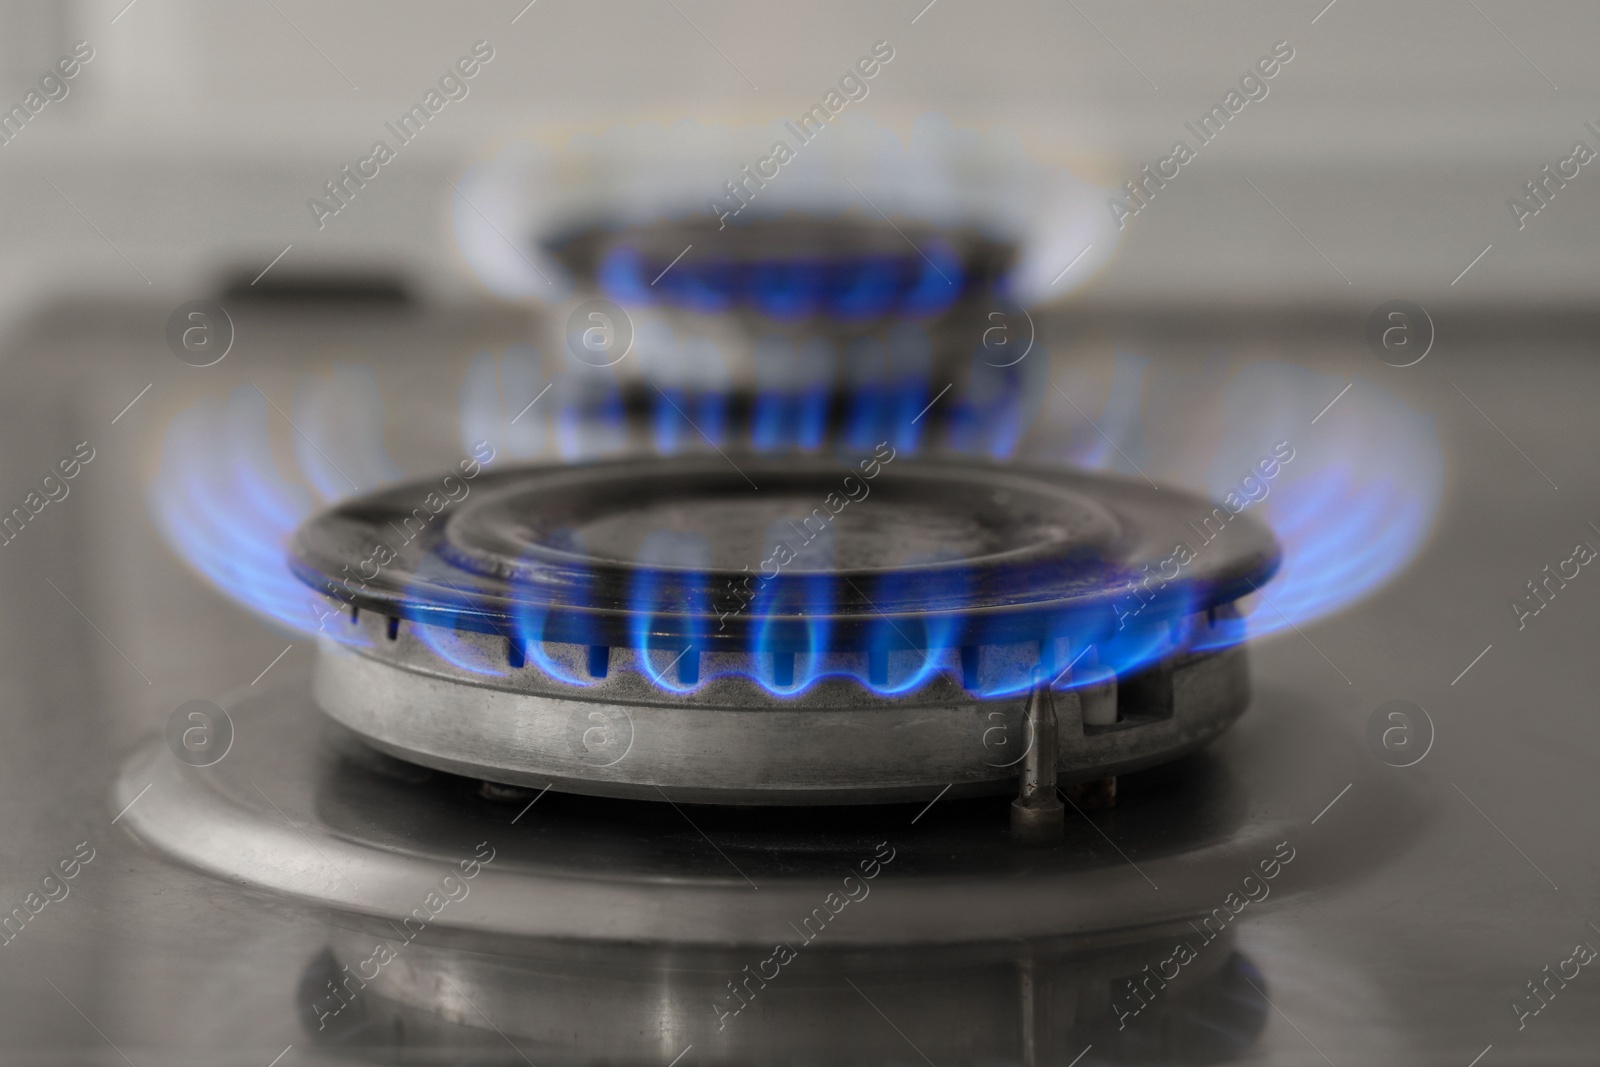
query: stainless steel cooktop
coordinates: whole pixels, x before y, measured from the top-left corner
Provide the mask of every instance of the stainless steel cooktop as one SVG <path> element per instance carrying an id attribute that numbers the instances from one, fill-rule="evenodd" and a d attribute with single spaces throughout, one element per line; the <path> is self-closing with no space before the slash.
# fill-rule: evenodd
<path id="1" fill-rule="evenodd" d="M 394 462 L 417 475 L 447 467 L 459 454 L 454 413 L 462 359 L 516 342 L 526 323 L 505 310 L 382 302 L 317 310 L 259 302 L 230 305 L 238 336 L 228 359 L 202 371 L 174 360 L 161 339 L 175 297 L 154 302 L 67 302 L 42 309 L 5 339 L 4 492 L 31 516 L 3 547 L 5 721 L 0 798 L 8 844 L 0 868 L 12 922 L 0 951 L 0 1056 L 19 1063 L 955 1063 L 1581 1063 L 1593 1060 L 1600 990 L 1576 945 L 1600 943 L 1591 764 L 1597 736 L 1589 639 L 1596 613 L 1574 544 L 1600 544 L 1594 525 L 1593 317 L 1433 308 L 1439 339 L 1426 361 L 1402 370 L 1374 361 L 1363 338 L 1366 309 L 1303 309 L 1258 316 L 1148 309 L 1041 321 L 1058 369 L 1135 351 L 1154 371 L 1180 374 L 1205 352 L 1287 361 L 1334 385 L 1296 417 L 1322 429 L 1376 388 L 1432 419 L 1445 461 L 1441 512 L 1418 558 L 1396 579 L 1347 611 L 1249 643 L 1253 700 L 1236 726 L 1196 755 L 1120 778 L 1111 810 L 1070 810 L 1059 849 L 1019 851 L 1006 843 L 1006 797 L 920 796 L 869 808 L 727 810 L 495 787 L 379 754 L 318 712 L 309 686 L 314 644 L 268 629 L 185 568 L 157 533 L 148 496 L 169 424 L 198 398 L 252 384 L 286 412 L 296 377 L 345 358 L 374 366 L 407 423 Z M 167 739 L 174 712 L 190 700 L 228 708 L 231 744 L 209 768 L 181 762 Z M 45 474 L 75 472 L 38 512 L 25 504 Z"/>

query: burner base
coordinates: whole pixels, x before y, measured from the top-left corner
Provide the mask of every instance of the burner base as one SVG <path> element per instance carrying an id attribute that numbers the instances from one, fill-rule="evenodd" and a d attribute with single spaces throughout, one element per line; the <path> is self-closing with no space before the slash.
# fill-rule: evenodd
<path id="1" fill-rule="evenodd" d="M 738 679 L 724 680 L 713 697 L 684 698 L 638 686 L 625 692 L 599 687 L 570 694 L 508 689 L 410 669 L 326 640 L 316 668 L 314 695 L 326 713 L 383 752 L 429 767 L 504 784 L 599 796 L 678 802 L 748 805 L 845 804 L 918 801 L 948 788 L 952 797 L 1014 791 L 1019 767 L 1031 744 L 1024 711 L 1028 695 L 981 701 L 953 686 L 935 686 L 907 696 L 881 698 L 847 682 L 819 684 L 804 702 L 784 702 Z M 1249 701 L 1249 674 L 1243 646 L 1226 650 L 1173 657 L 1111 686 L 1055 693 L 1059 730 L 1058 779 L 1065 784 L 1091 781 L 1155 765 L 1201 748 L 1240 717 Z M 1114 691 L 1111 723 L 1084 722 L 1107 698 Z"/>

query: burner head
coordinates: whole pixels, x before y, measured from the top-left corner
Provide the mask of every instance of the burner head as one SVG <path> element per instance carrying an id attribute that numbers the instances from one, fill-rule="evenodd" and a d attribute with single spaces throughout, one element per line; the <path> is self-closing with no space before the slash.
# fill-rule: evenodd
<path id="1" fill-rule="evenodd" d="M 341 504 L 310 521 L 294 539 L 293 564 L 301 579 L 360 609 L 428 625 L 529 640 L 629 646 L 644 636 L 650 650 L 691 648 L 703 652 L 863 652 L 878 646 L 900 650 L 1079 638 L 1080 647 L 1127 628 L 1133 614 L 1139 629 L 1232 603 L 1271 576 L 1276 546 L 1264 527 L 1243 519 L 1225 547 L 1203 551 L 1169 580 L 1153 573 L 1214 509 L 1197 497 L 1098 476 L 951 460 L 929 463 L 894 458 L 891 450 L 852 465 L 793 457 L 630 460 L 577 467 L 520 468 L 485 474 L 460 501 L 431 513 L 426 499 L 443 500 L 435 483 L 411 483 Z"/>
<path id="2" fill-rule="evenodd" d="M 592 288 L 630 309 L 648 306 L 695 314 L 750 316 L 779 324 L 824 319 L 843 324 L 861 324 L 884 319 L 922 319 L 941 316 L 965 300 L 990 296 L 1016 261 L 1016 245 L 968 228 L 936 228 L 910 222 L 902 228 L 871 218 L 835 218 L 790 214 L 762 217 L 724 227 L 707 218 L 664 220 L 647 225 L 582 227 L 551 238 L 542 244 L 585 288 Z"/>
<path id="3" fill-rule="evenodd" d="M 545 334 L 551 346 L 581 364 L 615 366 L 619 382 L 643 387 L 643 402 L 654 402 L 657 390 L 728 375 L 736 392 L 792 393 L 833 386 L 839 349 L 847 350 L 845 374 L 859 391 L 876 373 L 889 376 L 882 384 L 922 391 L 930 374 L 943 380 L 966 381 L 975 350 L 994 368 L 1003 367 L 1032 345 L 1033 323 L 1012 296 L 1007 280 L 1017 263 L 1015 242 L 969 226 L 937 226 L 907 220 L 900 226 L 878 218 L 790 211 L 719 226 L 713 218 L 693 216 L 630 224 L 600 222 L 566 229 L 540 242 L 540 251 L 556 261 L 575 285 L 576 309 L 550 319 Z M 619 347 L 594 350 L 589 329 L 598 321 L 609 326 L 601 334 Z"/>
<path id="4" fill-rule="evenodd" d="M 313 519 L 295 536 L 292 565 L 304 582 L 350 605 L 348 621 L 330 622 L 318 694 L 329 713 L 394 752 L 489 779 L 629 794 L 618 782 L 674 783 L 724 799 L 746 799 L 738 786 L 721 796 L 716 779 L 747 778 L 763 799 L 803 800 L 810 788 L 860 799 L 891 799 L 962 762 L 955 749 L 972 749 L 967 785 L 1008 781 L 1023 750 L 1020 702 L 1040 671 L 1055 680 L 1081 730 L 1134 724 L 1144 712 L 1171 731 L 1182 688 L 1197 714 L 1219 729 L 1242 709 L 1242 658 L 1230 606 L 1272 575 L 1278 551 L 1268 530 L 1242 515 L 1208 543 L 1212 506 L 1188 494 L 1082 473 L 949 459 L 913 461 L 885 448 L 855 463 L 788 456 L 628 460 L 581 467 L 520 468 L 483 474 L 447 501 L 438 482 L 412 483 L 344 503 Z M 1185 726 L 1168 736 L 1129 735 L 1096 756 L 1083 746 L 1064 757 L 1069 781 L 1164 758 L 1211 735 Z M 818 757 L 816 730 L 826 721 L 886 733 L 877 764 L 922 760 L 922 769 L 882 775 Z M 763 787 L 760 768 L 782 757 L 808 768 L 800 784 Z M 741 750 L 739 774 L 702 775 L 706 754 L 730 743 Z M 1226 685 L 1173 688 L 1179 671 L 1216 674 Z M 652 757 L 637 750 L 645 732 L 661 745 Z M 1122 712 L 1114 695 L 1118 674 L 1126 678 Z"/>

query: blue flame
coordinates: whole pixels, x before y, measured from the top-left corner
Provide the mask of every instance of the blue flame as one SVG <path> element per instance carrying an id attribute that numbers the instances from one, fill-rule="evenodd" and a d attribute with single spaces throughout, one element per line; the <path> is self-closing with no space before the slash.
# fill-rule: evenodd
<path id="1" fill-rule="evenodd" d="M 1229 620 L 1209 642 L 1213 646 L 1277 632 L 1347 607 L 1393 579 L 1416 556 L 1432 526 L 1442 494 L 1443 460 L 1433 418 L 1418 412 L 1393 395 L 1359 378 L 1349 381 L 1279 362 L 1262 362 L 1243 369 L 1226 386 L 1223 397 L 1229 430 L 1209 468 L 1210 494 L 1220 499 L 1230 492 L 1264 497 L 1249 507 L 1271 526 L 1282 547 L 1283 563 L 1273 583 L 1245 602 L 1250 608 L 1241 620 Z M 1292 455 L 1270 479 L 1257 466 L 1278 439 L 1285 443 L 1282 452 Z M 1321 414 L 1334 396 L 1342 396 L 1338 405 Z"/>
<path id="2" fill-rule="evenodd" d="M 597 279 L 603 291 L 611 299 L 624 306 L 645 306 L 653 302 L 653 294 L 645 273 L 645 266 L 642 254 L 628 246 L 617 246 L 610 249 L 602 259 L 597 272 Z"/>
<path id="3" fill-rule="evenodd" d="M 868 590 L 858 590 L 876 615 L 868 629 L 866 674 L 857 678 L 864 686 L 881 695 L 894 695 L 914 691 L 950 667 L 952 651 L 959 642 L 961 619 L 947 611 L 969 586 L 964 570 L 940 570 L 935 578 L 908 569 L 886 572 Z M 918 618 L 895 621 L 878 605 L 892 606 L 911 600 L 925 604 L 931 610 Z M 907 566 L 938 561 L 936 557 L 917 554 L 906 559 Z"/>
<path id="4" fill-rule="evenodd" d="M 682 449 L 685 441 L 692 439 L 694 431 L 685 409 L 692 406 L 686 389 L 670 386 L 663 388 L 658 386 L 658 394 L 653 413 L 654 442 L 657 452 L 664 455 L 675 455 Z"/>
<path id="5" fill-rule="evenodd" d="M 687 388 L 674 386 L 657 386 L 657 394 L 652 413 L 652 428 L 656 451 L 663 455 L 674 455 L 704 441 L 719 447 L 724 442 L 727 416 L 727 395 L 719 391 L 708 391 L 692 395 Z"/>
<path id="6" fill-rule="evenodd" d="M 1096 671 L 1121 677 L 1131 674 L 1188 646 L 1177 635 L 1187 635 L 1186 627 L 1192 624 L 1190 611 L 1185 607 L 1171 620 L 1163 619 L 1119 629 L 1093 644 L 1096 662 L 1085 674 L 1084 684 L 1094 684 Z"/>
<path id="7" fill-rule="evenodd" d="M 506 659 L 503 653 L 490 653 L 477 646 L 461 633 L 448 627 L 443 620 L 451 618 L 448 613 L 442 616 L 439 623 L 411 623 L 411 629 L 421 642 L 442 659 L 467 672 L 488 677 L 507 677 L 509 673 L 505 668 Z"/>
<path id="8" fill-rule="evenodd" d="M 1039 412 L 1047 389 L 1048 359 L 1042 352 L 1033 353 L 1008 366 L 997 366 L 989 361 L 989 352 L 980 345 L 973 356 L 965 390 L 953 402 L 947 425 L 947 444 L 952 450 L 966 454 L 983 454 L 998 460 L 1010 459 Z"/>
<path id="9" fill-rule="evenodd" d="M 948 675 L 979 697 L 1000 697 L 1025 692 L 1037 667 L 1056 672 L 1060 688 L 1093 684 L 1108 674 L 1127 675 L 1177 651 L 1215 649 L 1299 625 L 1347 606 L 1391 580 L 1419 551 L 1436 515 L 1442 490 L 1442 460 L 1432 422 L 1366 382 L 1344 397 L 1345 381 L 1281 363 L 1255 364 L 1222 383 L 1218 374 L 1181 379 L 1138 356 L 1119 354 L 1107 394 L 1073 381 L 1071 408 L 1056 412 L 1074 424 L 1078 460 L 1208 487 L 1219 500 L 1283 437 L 1297 450 L 1246 509 L 1270 525 L 1283 547 L 1284 565 L 1269 586 L 1240 602 L 1245 614 L 1198 612 L 1198 602 L 1163 602 L 1144 611 L 1134 591 L 1120 600 L 1127 625 L 1047 619 L 1025 639 L 960 611 L 967 577 L 960 567 L 880 577 L 850 588 L 832 569 L 832 539 L 799 533 L 795 558 L 778 580 L 758 583 L 748 604 L 746 667 L 725 668 L 784 698 L 802 694 L 826 678 L 847 678 L 884 697 L 910 692 Z M 822 447 L 835 389 L 843 388 L 837 444 L 848 455 L 887 439 L 905 454 L 922 447 L 925 427 L 940 420 L 950 450 L 1009 459 L 1027 432 L 1049 437 L 1054 419 L 1034 423 L 1049 386 L 1045 352 L 999 368 L 977 351 L 969 376 L 942 400 L 930 381 L 931 345 L 924 328 L 900 322 L 879 335 L 846 342 L 842 356 L 825 340 L 770 336 L 757 343 L 750 444 L 759 452 Z M 336 602 L 302 585 L 284 564 L 291 533 L 311 512 L 313 494 L 280 476 L 272 458 L 270 405 L 259 391 L 245 386 L 224 405 L 208 402 L 180 415 L 169 429 L 149 502 L 162 531 L 184 560 L 219 587 L 278 625 L 360 644 L 368 639 Z M 716 614 L 701 581 L 710 563 L 676 534 L 647 535 L 640 574 L 626 594 L 638 620 L 616 667 L 640 672 L 666 692 L 691 692 L 711 679 L 697 662 L 712 635 L 681 621 Z M 305 434 L 278 426 L 319 495 L 337 497 L 395 476 L 382 447 L 382 409 L 371 372 L 342 368 L 296 395 L 296 420 Z M 728 436 L 728 372 L 710 341 L 652 332 L 642 323 L 638 338 L 643 376 L 657 388 L 650 438 L 663 455 L 698 447 L 701 434 L 719 448 Z M 525 606 L 510 629 L 511 663 L 489 643 L 460 637 L 446 625 L 416 625 L 417 636 L 441 658 L 468 672 L 499 677 L 526 664 L 563 684 L 588 687 L 606 674 L 605 637 L 584 631 L 577 603 L 562 608 L 560 633 L 548 632 L 545 608 Z M 539 354 L 524 348 L 474 359 L 461 388 L 462 433 L 517 453 L 535 450 L 536 436 L 510 424 L 514 408 L 539 395 Z M 571 363 L 547 398 L 563 458 L 581 459 L 624 449 L 628 438 L 615 371 Z M 1220 444 L 1197 450 L 1188 435 L 1161 437 L 1162 413 L 1146 406 L 1164 390 L 1197 409 L 1221 403 Z M 857 264 L 847 286 L 821 290 L 817 299 L 879 300 L 888 267 Z M 842 653 L 826 616 L 859 594 L 875 609 Z M 702 264 L 694 284 L 725 284 Z M 945 417 L 926 418 L 930 404 L 947 406 Z M 426 582 L 434 601 L 446 573 Z M 1106 577 L 1100 561 L 1086 561 L 1085 570 Z M 462 593 L 458 613 L 476 612 Z M 448 596 L 437 622 L 452 617 Z M 350 404 L 357 416 L 337 422 Z"/>
<path id="10" fill-rule="evenodd" d="M 620 391 L 611 368 L 575 367 L 557 377 L 553 390 L 559 406 L 556 418 L 557 446 L 562 459 L 570 462 L 594 458 L 623 451 L 627 443 L 625 413 Z"/>
<path id="11" fill-rule="evenodd" d="M 751 433 L 751 445 L 758 452 L 768 452 L 793 446 L 805 451 L 816 451 L 822 444 L 829 393 L 823 386 L 798 391 L 765 393 L 759 396 L 755 403 Z"/>
<path id="12" fill-rule="evenodd" d="M 754 264 L 748 271 L 748 292 L 751 305 L 758 311 L 774 319 L 790 321 L 806 318 L 815 314 L 821 307 L 827 282 L 826 266 L 819 261 L 798 260 L 785 262 L 767 262 Z"/>
<path id="13" fill-rule="evenodd" d="M 918 272 L 915 282 L 904 295 L 900 308 L 900 313 L 912 319 L 937 314 L 945 310 L 960 296 L 965 284 L 964 272 L 960 259 L 945 242 L 936 239 L 925 242 L 922 249 L 924 260 L 916 265 Z"/>
<path id="14" fill-rule="evenodd" d="M 513 628 L 515 637 L 528 662 L 546 676 L 567 685 L 585 687 L 597 684 L 603 679 L 589 672 L 580 673 L 551 656 L 546 644 L 549 610 L 542 605 L 526 602 L 525 598 L 516 610 Z"/>
<path id="15" fill-rule="evenodd" d="M 423 558 L 418 565 L 414 588 L 421 596 L 413 594 L 410 599 L 425 600 L 434 606 L 427 623 L 411 623 L 410 628 L 420 641 L 442 659 L 467 672 L 487 677 L 508 677 L 506 647 L 499 642 L 489 642 L 487 650 L 481 645 L 482 637 L 467 637 L 458 622 L 469 617 L 475 621 L 481 617 L 474 596 L 459 585 L 460 577 L 441 559 L 431 555 Z M 513 635 L 503 630 L 499 635 L 509 641 Z"/>
<path id="16" fill-rule="evenodd" d="M 563 619 L 563 632 L 555 635 L 549 632 L 551 611 L 545 600 L 546 590 L 536 578 L 537 568 L 524 565 L 512 583 L 513 615 L 511 629 L 513 656 L 520 652 L 528 664 L 552 679 L 571 686 L 586 687 L 598 684 L 605 672 L 579 671 L 551 655 L 547 642 L 562 644 L 584 643 L 590 645 L 601 644 L 596 626 L 580 618 L 577 622 Z M 556 532 L 553 539 L 569 551 L 581 556 L 585 550 L 581 532 L 569 529 Z"/>
<path id="17" fill-rule="evenodd" d="M 686 258 L 675 265 L 663 264 L 652 286 L 659 291 L 661 301 L 704 315 L 720 314 L 733 306 L 738 294 L 738 270 L 733 264 L 717 260 L 699 262 Z"/>
<path id="18" fill-rule="evenodd" d="M 1129 474 L 1135 473 L 1134 466 L 1146 460 L 1140 415 L 1143 385 L 1150 360 L 1139 356 L 1118 352 L 1114 359 L 1112 384 L 1099 418 L 1094 421 L 1089 453 L 1082 460 L 1082 465 L 1092 468 L 1110 469 Z"/>
<path id="19" fill-rule="evenodd" d="M 674 455 L 684 451 L 721 448 L 726 438 L 731 376 L 714 341 L 691 335 L 679 341 L 669 324 L 658 316 L 640 316 L 636 323 L 634 344 L 642 378 L 653 390 L 651 428 L 655 449 L 659 454 Z"/>
<path id="20" fill-rule="evenodd" d="M 632 579 L 628 602 L 633 613 L 632 636 L 636 661 L 640 669 L 658 686 L 670 692 L 689 692 L 699 685 L 698 653 L 705 645 L 706 632 L 702 621 L 696 621 L 686 633 L 680 628 L 666 644 L 655 640 L 658 615 L 687 616 L 703 621 L 711 607 L 705 594 L 704 576 L 710 568 L 710 547 L 702 536 L 684 532 L 657 529 L 645 537 L 636 560 L 639 566 Z"/>
<path id="21" fill-rule="evenodd" d="M 753 352 L 757 393 L 751 423 L 751 445 L 758 453 L 790 448 L 813 451 L 821 447 L 827 426 L 828 408 L 837 362 L 833 347 L 823 338 L 810 338 L 797 347 L 788 337 L 768 336 L 758 341 Z"/>
<path id="22" fill-rule="evenodd" d="M 324 635 L 348 643 L 365 643 L 363 632 L 348 625 L 348 614 L 338 602 L 316 594 L 292 574 L 287 564 L 287 545 L 297 525 L 311 514 L 311 496 L 305 489 L 282 480 L 272 459 L 269 427 L 270 412 L 265 396 L 252 385 L 235 389 L 225 406 L 211 401 L 182 412 L 167 429 L 159 472 L 151 487 L 149 501 L 156 524 L 182 558 L 217 587 L 271 621 L 306 635 Z"/>
<path id="23" fill-rule="evenodd" d="M 963 293 L 967 281 L 961 260 L 945 241 L 929 239 L 916 255 L 873 255 L 830 259 L 806 257 L 738 262 L 717 258 L 698 260 L 691 256 L 675 261 L 653 262 L 627 243 L 608 248 L 597 269 L 597 281 L 607 297 L 626 307 L 670 306 L 706 315 L 720 314 L 740 304 L 778 322 L 798 322 L 823 314 L 842 322 L 865 322 L 893 315 L 916 319 L 944 313 Z"/>
<path id="24" fill-rule="evenodd" d="M 877 318 L 889 310 L 901 295 L 902 263 L 897 258 L 867 257 L 837 265 L 833 270 L 827 304 L 832 316 L 843 321 L 859 321 Z"/>
<path id="25" fill-rule="evenodd" d="M 928 375 L 931 356 L 927 333 L 913 324 L 903 323 L 890 330 L 887 345 L 874 338 L 860 338 L 847 345 L 844 364 L 848 403 L 840 440 L 846 451 L 868 451 L 880 442 L 889 441 L 899 453 L 916 454 L 921 444 L 921 418 L 929 402 Z"/>
<path id="26" fill-rule="evenodd" d="M 803 693 L 824 675 L 823 651 L 829 647 L 830 623 L 828 618 L 833 608 L 833 581 L 827 575 L 801 575 L 786 581 L 772 583 L 759 590 L 752 606 L 755 620 L 748 649 L 753 667 L 749 675 L 775 696 L 790 697 Z M 798 627 L 803 630 L 806 639 L 797 645 L 787 634 Z"/>
<path id="27" fill-rule="evenodd" d="M 1297 623 L 1327 615 L 1353 603 L 1385 584 L 1408 564 L 1426 537 L 1437 501 L 1385 477 L 1364 481 L 1343 465 L 1335 464 L 1315 471 L 1279 489 L 1262 506 L 1283 550 L 1283 563 L 1275 580 L 1261 591 L 1245 615 L 1218 628 L 1217 635 L 1200 647 L 1220 647 L 1294 627 Z"/>

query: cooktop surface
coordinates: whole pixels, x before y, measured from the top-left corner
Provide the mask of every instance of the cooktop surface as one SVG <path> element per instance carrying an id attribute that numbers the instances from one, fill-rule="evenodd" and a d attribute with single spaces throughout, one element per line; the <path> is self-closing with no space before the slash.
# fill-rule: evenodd
<path id="1" fill-rule="evenodd" d="M 161 338 L 172 302 L 74 301 L 41 311 L 6 338 L 0 489 L 30 516 L 0 552 L 0 675 L 8 684 L 0 757 L 0 906 L 0 1060 L 21 1063 L 244 1064 L 347 1063 L 1169 1063 L 1454 1065 L 1593 1062 L 1600 1016 L 1600 915 L 1592 764 L 1600 737 L 1592 637 L 1599 607 L 1585 572 L 1599 543 L 1592 317 L 1525 317 L 1468 309 L 1435 314 L 1439 338 L 1426 360 L 1404 369 L 1374 361 L 1363 337 L 1365 310 L 1311 309 L 1254 317 L 1155 311 L 1042 322 L 1057 369 L 1105 365 L 1132 351 L 1150 376 L 1191 374 L 1201 358 L 1287 364 L 1317 385 L 1277 428 L 1285 441 L 1309 441 L 1344 419 L 1414 418 L 1440 452 L 1437 508 L 1409 566 L 1344 610 L 1249 640 L 1249 707 L 1214 743 L 1171 762 L 1121 775 L 1110 807 L 1075 794 L 1059 847 L 1020 851 L 1007 842 L 1007 796 L 919 794 L 861 807 L 702 807 L 500 784 L 380 753 L 318 709 L 315 640 L 263 624 L 184 565 L 160 533 L 162 450 L 175 420 L 196 403 L 248 384 L 287 412 L 296 379 L 343 351 L 376 368 L 397 421 L 396 464 L 419 477 L 456 463 L 459 358 L 516 341 L 520 317 L 480 307 L 388 307 L 339 313 L 240 306 L 236 349 L 210 372 L 174 361 Z M 1146 413 L 1146 437 L 1216 435 L 1229 409 L 1196 401 Z M 632 551 L 638 532 L 618 519 L 596 542 Z M 209 732 L 203 758 L 181 739 L 188 723 Z M 979 537 L 954 527 L 927 531 L 930 541 Z M 294 450 L 286 415 L 278 447 Z"/>

